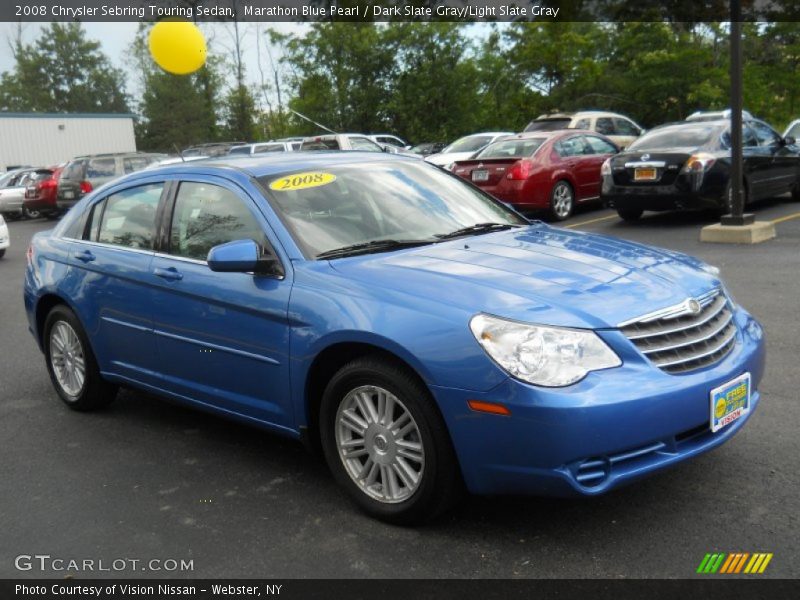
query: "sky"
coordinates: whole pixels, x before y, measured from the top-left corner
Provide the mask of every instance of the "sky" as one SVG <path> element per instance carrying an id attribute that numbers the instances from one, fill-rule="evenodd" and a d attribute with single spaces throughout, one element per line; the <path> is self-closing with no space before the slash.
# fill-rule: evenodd
<path id="1" fill-rule="evenodd" d="M 100 41 L 103 52 L 107 55 L 114 66 L 126 69 L 125 58 L 129 45 L 133 42 L 139 23 L 113 23 L 85 22 L 83 26 L 89 39 Z M 239 26 L 244 28 L 245 33 L 244 42 L 246 71 L 249 80 L 254 83 L 258 81 L 259 75 L 255 44 L 256 36 L 256 23 L 244 23 Z M 14 69 L 14 61 L 8 42 L 14 37 L 16 30 L 16 23 L 0 23 L 0 73 Z M 202 28 L 207 38 L 229 45 L 231 39 L 228 32 L 230 25 L 216 24 L 203 24 Z M 262 32 L 266 30 L 267 26 L 285 32 L 302 33 L 306 26 L 302 24 L 277 22 L 257 24 Z M 23 40 L 28 43 L 34 43 L 46 24 L 28 23 L 23 26 Z M 131 77 L 126 90 L 129 94 L 138 95 L 138 90 L 134 87 L 135 83 Z M 263 51 L 261 60 L 265 60 Z M 223 52 L 218 48 L 217 52 Z"/>

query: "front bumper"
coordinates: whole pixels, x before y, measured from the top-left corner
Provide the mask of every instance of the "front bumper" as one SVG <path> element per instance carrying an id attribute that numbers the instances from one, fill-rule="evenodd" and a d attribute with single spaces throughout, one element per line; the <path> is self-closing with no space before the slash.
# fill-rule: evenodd
<path id="1" fill-rule="evenodd" d="M 541 388 L 510 379 L 487 393 L 431 386 L 450 431 L 468 490 L 480 494 L 528 494 L 562 496 L 596 495 L 705 452 L 729 440 L 755 411 L 760 400 L 758 385 L 764 372 L 765 352 L 762 328 L 746 311 L 736 309 L 737 337 L 735 348 L 717 364 L 681 375 L 671 375 L 656 368 L 618 331 L 598 331 L 623 359 L 622 367 L 592 373 L 577 384 L 563 388 Z M 752 375 L 751 409 L 745 416 L 713 434 L 710 430 L 710 390 L 746 372 Z M 502 403 L 511 410 L 511 417 L 472 412 L 466 405 L 469 398 Z"/>

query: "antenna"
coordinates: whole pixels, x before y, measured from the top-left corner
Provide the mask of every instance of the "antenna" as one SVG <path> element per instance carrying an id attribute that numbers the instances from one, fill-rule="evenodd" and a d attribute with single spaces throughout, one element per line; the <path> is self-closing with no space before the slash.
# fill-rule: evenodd
<path id="1" fill-rule="evenodd" d="M 337 132 L 319 123 L 300 113 L 290 108 L 288 110 L 299 117 L 335 135 Z"/>
<path id="2" fill-rule="evenodd" d="M 180 157 L 182 162 L 186 162 L 185 158 L 183 155 L 183 151 L 180 150 L 174 142 L 172 145 L 172 146 L 177 153 Z"/>

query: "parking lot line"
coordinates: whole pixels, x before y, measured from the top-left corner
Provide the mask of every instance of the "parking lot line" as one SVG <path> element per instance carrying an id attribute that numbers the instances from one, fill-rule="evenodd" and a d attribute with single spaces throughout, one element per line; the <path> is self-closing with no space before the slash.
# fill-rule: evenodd
<path id="1" fill-rule="evenodd" d="M 594 219 L 580 222 L 574 224 L 566 225 L 565 228 L 573 228 L 585 225 L 617 218 L 619 216 L 615 214 L 608 216 Z"/>
<path id="2" fill-rule="evenodd" d="M 800 212 L 796 212 L 779 218 L 771 221 L 773 225 L 776 224 L 794 219 L 800 218 Z"/>

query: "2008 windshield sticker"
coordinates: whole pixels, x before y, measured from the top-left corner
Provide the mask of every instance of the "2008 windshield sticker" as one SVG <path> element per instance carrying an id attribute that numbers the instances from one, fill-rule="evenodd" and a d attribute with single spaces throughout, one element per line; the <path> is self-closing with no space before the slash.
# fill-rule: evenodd
<path id="1" fill-rule="evenodd" d="M 336 176 L 330 173 L 320 172 L 306 172 L 289 175 L 271 182 L 269 186 L 271 190 L 280 191 L 294 191 L 327 185 L 336 180 Z"/>

